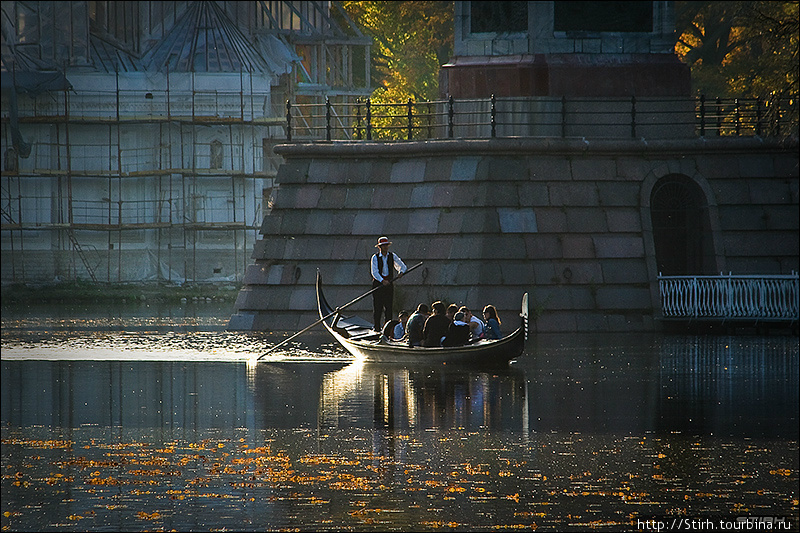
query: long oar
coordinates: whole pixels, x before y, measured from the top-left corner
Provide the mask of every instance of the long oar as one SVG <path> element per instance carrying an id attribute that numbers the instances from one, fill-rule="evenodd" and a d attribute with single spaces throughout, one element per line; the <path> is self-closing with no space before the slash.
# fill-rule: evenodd
<path id="1" fill-rule="evenodd" d="M 337 308 L 332 312 L 281 342 L 272 347 L 256 359 L 257 361 L 276 349 L 316 326 L 325 320 L 331 317 L 366 297 L 384 286 L 382 285 L 374 288 L 364 294 L 345 304 Z M 398 276 L 394 281 L 398 280 L 406 274 L 424 264 L 421 262 L 409 268 L 403 273 Z"/>

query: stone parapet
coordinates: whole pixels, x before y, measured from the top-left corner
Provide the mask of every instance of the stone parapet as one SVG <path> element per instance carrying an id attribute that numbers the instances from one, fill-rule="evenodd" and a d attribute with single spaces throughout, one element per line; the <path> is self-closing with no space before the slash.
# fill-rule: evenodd
<path id="1" fill-rule="evenodd" d="M 660 326 L 660 302 L 650 201 L 656 184 L 666 177 L 680 175 L 696 183 L 705 197 L 714 270 L 745 274 L 787 273 L 798 268 L 798 146 L 755 138 L 668 140 L 517 139 L 413 142 L 334 142 L 278 145 L 274 150 L 287 160 L 279 170 L 271 201 L 271 211 L 266 215 L 229 328 L 251 330 L 298 330 L 317 319 L 313 289 L 317 270 L 322 273 L 329 302 L 340 305 L 370 290 L 369 260 L 378 236 L 387 235 L 394 243 L 392 248 L 409 266 L 423 261 L 423 266 L 396 285 L 396 311 L 439 299 L 479 310 L 488 303 L 497 306 L 508 331 L 514 327 L 522 293 L 529 292 L 533 331 L 652 331 Z M 369 298 L 351 307 L 367 319 L 372 314 Z"/>

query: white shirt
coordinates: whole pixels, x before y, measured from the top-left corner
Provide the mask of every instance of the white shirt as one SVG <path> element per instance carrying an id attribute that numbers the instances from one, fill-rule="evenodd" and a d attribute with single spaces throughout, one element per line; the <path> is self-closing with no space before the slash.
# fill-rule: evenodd
<path id="1" fill-rule="evenodd" d="M 389 276 L 388 257 L 388 251 L 386 255 L 379 254 L 381 252 L 372 255 L 371 268 L 372 277 L 377 281 L 381 282 Z M 407 270 L 406 266 L 397 254 L 393 254 L 394 266 L 399 275 L 403 273 Z M 383 264 L 383 271 L 379 273 L 378 264 L 378 255 L 381 255 Z"/>
<path id="2" fill-rule="evenodd" d="M 472 332 L 474 338 L 480 338 L 484 331 L 485 327 L 483 322 L 475 316 L 471 315 L 471 323 L 477 323 L 478 327 Z"/>

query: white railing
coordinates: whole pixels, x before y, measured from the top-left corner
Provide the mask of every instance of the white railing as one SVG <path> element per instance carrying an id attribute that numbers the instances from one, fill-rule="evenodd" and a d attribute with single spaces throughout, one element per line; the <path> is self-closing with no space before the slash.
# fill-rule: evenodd
<path id="1" fill-rule="evenodd" d="M 698 276 L 658 276 L 663 315 L 664 319 L 696 319 L 797 321 L 800 296 L 798 288 L 798 274 L 793 271 L 791 275 L 740 275 Z"/>

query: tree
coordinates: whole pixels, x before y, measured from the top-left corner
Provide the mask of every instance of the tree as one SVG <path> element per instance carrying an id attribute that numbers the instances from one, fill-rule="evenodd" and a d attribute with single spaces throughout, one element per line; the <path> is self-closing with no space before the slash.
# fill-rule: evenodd
<path id="1" fill-rule="evenodd" d="M 344 1 L 342 7 L 363 32 L 374 39 L 372 72 L 375 89 L 371 99 L 376 102 L 404 102 L 410 98 L 415 101 L 434 100 L 438 97 L 438 77 L 440 66 L 451 59 L 453 47 L 453 17 L 454 9 L 452 1 Z"/>
<path id="2" fill-rule="evenodd" d="M 705 2 L 676 2 L 676 30 L 679 36 L 676 51 L 680 58 L 691 67 L 694 91 L 698 94 L 728 98 L 761 98 L 765 103 L 766 109 L 776 114 L 780 108 L 784 122 L 788 120 L 793 131 L 797 131 L 798 59 L 798 1 L 741 1 L 725 2 L 709 1 Z M 793 102 L 793 108 L 785 107 L 788 102 Z"/>

